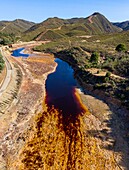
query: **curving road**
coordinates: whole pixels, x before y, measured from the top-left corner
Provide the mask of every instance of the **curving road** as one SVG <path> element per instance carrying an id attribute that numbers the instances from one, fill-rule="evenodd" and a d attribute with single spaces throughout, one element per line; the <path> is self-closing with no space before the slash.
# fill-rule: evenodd
<path id="1" fill-rule="evenodd" d="M 6 56 L 1 46 L 0 51 L 1 53 L 5 62 L 6 68 L 7 69 L 6 76 L 0 88 L 0 97 L 6 89 L 11 79 L 12 69 L 12 67 L 10 63 L 6 57 Z"/>

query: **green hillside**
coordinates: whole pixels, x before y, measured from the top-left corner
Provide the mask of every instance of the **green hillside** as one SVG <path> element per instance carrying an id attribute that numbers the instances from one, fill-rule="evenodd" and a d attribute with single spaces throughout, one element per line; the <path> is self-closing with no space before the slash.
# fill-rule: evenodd
<path id="1" fill-rule="evenodd" d="M 20 37 L 16 37 L 14 34 L 10 34 L 2 33 L 0 31 L 0 44 L 3 45 L 11 44 L 16 42 L 19 38 Z"/>
<path id="2" fill-rule="evenodd" d="M 34 25 L 35 23 L 20 19 L 16 19 L 18 20 L 10 21 L 0 21 L 0 31 L 1 33 L 12 34 L 12 33 L 16 35 L 20 35 L 20 33 L 24 32 Z"/>
<path id="3" fill-rule="evenodd" d="M 50 40 L 54 41 L 58 39 L 60 39 L 64 37 L 63 35 L 59 34 L 52 30 L 48 30 L 48 31 L 42 33 L 37 37 L 40 38 L 36 40 L 49 40 L 52 41 Z"/>
<path id="4" fill-rule="evenodd" d="M 115 26 L 110 22 L 102 15 L 99 13 L 95 13 L 90 16 L 86 18 L 78 18 L 66 19 L 62 19 L 55 17 L 53 18 L 49 18 L 43 22 L 39 24 L 34 25 L 23 34 L 23 40 L 35 40 L 33 39 L 42 40 L 49 40 L 51 35 L 49 37 L 49 33 L 53 33 L 51 31 L 54 31 L 55 36 L 55 40 L 57 36 L 58 33 L 58 37 L 66 37 L 68 38 L 74 36 L 92 35 L 96 35 L 100 34 L 109 33 L 121 32 L 122 30 L 122 29 Z M 41 36 L 41 34 L 45 36 L 46 37 Z M 49 32 L 48 32 L 48 30 L 52 30 Z M 52 39 L 54 40 L 54 35 Z M 46 36 L 46 32 L 48 33 L 47 34 Z"/>

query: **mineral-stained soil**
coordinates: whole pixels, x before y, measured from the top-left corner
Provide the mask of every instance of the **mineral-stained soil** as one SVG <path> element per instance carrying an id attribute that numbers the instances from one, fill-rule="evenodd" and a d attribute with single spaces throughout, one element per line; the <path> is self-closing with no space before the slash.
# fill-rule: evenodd
<path id="1" fill-rule="evenodd" d="M 113 114 L 110 109 L 108 105 L 101 101 L 91 96 L 77 93 L 78 99 L 86 103 L 87 99 L 89 99 L 88 105 L 90 109 L 93 108 L 93 112 L 90 113 L 85 107 L 85 112 L 81 114 L 76 118 L 74 123 L 72 122 L 64 129 L 62 114 L 53 108 L 50 110 L 44 104 L 44 110 L 41 114 L 37 114 L 35 118 L 35 122 L 33 125 L 32 132 L 23 148 L 22 148 L 16 163 L 15 164 L 16 169 L 25 170 L 23 169 L 30 170 L 38 169 L 43 170 L 49 169 L 60 170 L 77 170 L 75 169 L 82 170 L 80 169 L 87 170 L 111 170 L 128 169 L 128 147 L 127 143 L 123 138 L 124 133 L 121 128 L 122 124 L 119 120 L 117 116 L 114 116 L 114 119 L 112 118 Z M 113 120 L 115 125 L 111 126 L 112 122 Z M 92 103 L 90 106 L 90 101 Z M 112 129 L 115 128 L 115 130 Z"/>

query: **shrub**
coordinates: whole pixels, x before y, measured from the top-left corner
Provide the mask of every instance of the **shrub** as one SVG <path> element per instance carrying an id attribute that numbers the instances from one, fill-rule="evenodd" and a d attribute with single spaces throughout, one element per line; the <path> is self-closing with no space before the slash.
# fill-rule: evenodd
<path id="1" fill-rule="evenodd" d="M 93 52 L 95 53 L 92 53 L 90 60 L 90 62 L 96 63 L 97 64 L 99 60 L 99 54 L 97 52 Z"/>
<path id="2" fill-rule="evenodd" d="M 104 81 L 107 82 L 109 82 L 109 77 L 105 77 Z"/>
<path id="3" fill-rule="evenodd" d="M 117 45 L 115 50 L 119 52 L 123 52 L 121 51 L 125 52 L 126 51 L 126 47 L 125 44 L 119 44 Z"/>
<path id="4" fill-rule="evenodd" d="M 4 63 L 5 63 L 2 56 L 0 54 L 0 73 L 2 71 L 4 67 Z"/>
<path id="5" fill-rule="evenodd" d="M 105 77 L 109 77 L 108 78 L 111 76 L 111 72 L 106 72 L 106 73 Z"/>

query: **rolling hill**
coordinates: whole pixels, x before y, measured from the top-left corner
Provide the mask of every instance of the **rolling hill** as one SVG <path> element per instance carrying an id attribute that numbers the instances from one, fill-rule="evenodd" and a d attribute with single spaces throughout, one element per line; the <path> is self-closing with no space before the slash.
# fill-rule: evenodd
<path id="1" fill-rule="evenodd" d="M 13 21 L 0 21 L 0 31 L 1 33 L 12 34 L 12 33 L 16 35 L 18 35 L 23 32 L 24 32 L 34 25 L 35 23 L 20 19 L 17 19 Z"/>
<path id="2" fill-rule="evenodd" d="M 37 24 L 36 24 L 27 30 L 23 35 L 23 39 L 26 40 L 34 40 L 32 39 L 39 40 L 53 40 L 55 36 L 55 39 L 59 39 L 64 37 L 68 38 L 69 37 L 76 36 L 91 35 L 95 35 L 107 33 L 113 33 L 122 31 L 122 29 L 115 26 L 107 19 L 102 14 L 98 13 L 95 13 L 90 16 L 86 18 L 79 18 L 65 19 L 61 19 L 56 17 L 52 18 L 49 18 L 41 23 Z"/>

